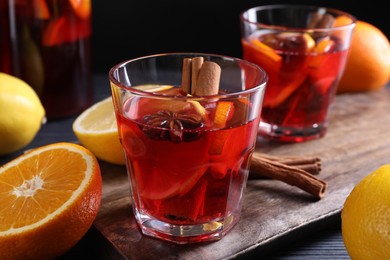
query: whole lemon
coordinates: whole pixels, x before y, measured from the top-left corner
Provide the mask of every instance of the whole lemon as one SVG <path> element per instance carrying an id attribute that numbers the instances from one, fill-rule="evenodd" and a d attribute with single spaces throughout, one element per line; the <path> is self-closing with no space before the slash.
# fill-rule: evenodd
<path id="1" fill-rule="evenodd" d="M 45 110 L 39 98 L 31 86 L 22 80 L 14 76 L 0 72 L 0 155 L 6 155 L 17 151 L 28 145 L 34 138 L 41 127 L 45 119 Z"/>
<path id="2" fill-rule="evenodd" d="M 390 259 L 390 163 L 380 167 L 362 179 L 354 188 L 347 198 L 344 204 L 341 215 L 342 225 L 342 234 L 345 246 L 351 258 L 355 260 L 364 259 L 364 260 L 377 259 Z"/>

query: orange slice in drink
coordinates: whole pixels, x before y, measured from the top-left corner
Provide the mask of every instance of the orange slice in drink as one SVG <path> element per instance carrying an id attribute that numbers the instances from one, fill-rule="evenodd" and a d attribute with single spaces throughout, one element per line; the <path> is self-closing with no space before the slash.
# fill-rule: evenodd
<path id="1" fill-rule="evenodd" d="M 42 41 L 43 45 L 47 46 L 51 46 L 74 42 L 75 41 L 90 36 L 91 32 L 90 22 L 89 21 L 73 19 L 73 17 L 66 15 L 67 16 L 62 16 L 50 22 L 44 33 Z"/>
<path id="2" fill-rule="evenodd" d="M 270 107 L 272 108 L 277 106 L 286 100 L 304 81 L 306 77 L 306 75 L 302 70 L 302 73 L 298 73 L 293 77 L 291 79 L 288 84 L 282 87 L 278 88 L 277 85 L 281 86 L 282 84 L 277 82 L 276 84 L 275 82 L 276 87 L 268 87 L 266 90 L 263 103 L 263 107 Z"/>
<path id="3" fill-rule="evenodd" d="M 211 142 L 211 145 L 209 149 L 209 154 L 214 155 L 218 155 L 222 153 L 225 144 L 229 133 L 228 131 L 220 130 L 218 129 L 222 129 L 225 127 L 228 120 L 231 119 L 234 113 L 234 106 L 233 102 L 225 101 L 221 101 L 217 103 L 217 105 L 214 120 L 214 126 L 217 130 L 215 133 Z"/>
<path id="4" fill-rule="evenodd" d="M 337 27 L 344 26 L 350 24 L 351 24 L 352 20 L 351 18 L 345 15 L 341 15 L 341 16 L 336 17 L 334 22 L 333 27 Z"/>
<path id="5" fill-rule="evenodd" d="M 133 162 L 134 170 L 139 192 L 142 197 L 147 199 L 160 200 L 170 198 L 177 195 L 180 197 L 184 195 L 192 189 L 206 171 L 208 167 L 207 163 L 201 161 L 198 163 L 199 167 L 189 169 L 184 167 L 179 167 L 186 171 L 176 171 L 175 166 L 162 167 L 158 167 L 157 164 L 149 164 L 143 162 L 142 170 L 138 162 Z"/>
<path id="6" fill-rule="evenodd" d="M 328 38 L 324 38 L 320 40 L 313 49 L 313 55 L 311 60 L 309 64 L 310 67 L 316 68 L 320 66 L 323 60 L 327 60 L 326 59 L 324 55 L 329 52 L 333 50 L 335 47 L 335 43 L 332 39 Z"/>
<path id="7" fill-rule="evenodd" d="M 275 50 L 261 42 L 261 41 L 257 39 L 253 39 L 250 41 L 242 40 L 242 44 L 244 49 L 244 58 L 249 61 L 259 65 L 265 69 L 269 75 L 273 75 L 273 74 L 278 72 L 282 64 L 282 58 Z"/>
<path id="8" fill-rule="evenodd" d="M 97 159 L 90 151 L 81 146 L 70 143 L 56 143 L 31 150 L 1 167 L 0 174 L 0 259 L 54 259 L 67 251 L 81 239 L 92 225 L 100 207 L 102 192 L 102 180 Z"/>
<path id="9" fill-rule="evenodd" d="M 91 0 L 69 0 L 69 2 L 70 4 L 77 16 L 83 19 L 86 19 L 90 17 L 91 13 Z"/>
<path id="10" fill-rule="evenodd" d="M 32 4 L 34 11 L 34 17 L 41 20 L 48 19 L 50 18 L 50 14 L 49 9 L 47 5 L 45 0 L 33 0 L 33 4 Z"/>
<path id="11" fill-rule="evenodd" d="M 282 60 L 282 58 L 279 54 L 278 55 L 274 49 L 263 43 L 260 40 L 256 39 L 252 39 L 251 42 L 256 48 L 256 50 L 267 57 L 275 62 L 278 62 Z"/>
<path id="12" fill-rule="evenodd" d="M 317 53 L 325 53 L 330 51 L 335 47 L 335 43 L 332 39 L 328 38 L 324 38 L 320 40 L 314 48 L 314 52 Z"/>
<path id="13" fill-rule="evenodd" d="M 352 23 L 352 19 L 349 17 L 345 15 L 341 15 L 341 16 L 336 17 L 334 22 L 333 27 L 339 27 L 346 26 Z M 350 38 L 345 35 L 350 33 L 349 32 L 348 30 L 335 30 L 330 33 L 334 36 L 333 37 L 337 38 L 340 40 L 345 39 L 347 39 Z"/>
<path id="14" fill-rule="evenodd" d="M 186 193 L 184 197 L 176 197 L 172 198 L 162 201 L 159 207 L 159 214 L 176 218 L 176 219 L 185 220 L 195 221 L 204 214 L 204 204 L 206 196 L 207 186 L 208 183 L 206 179 L 200 179 L 190 192 Z"/>
<path id="15" fill-rule="evenodd" d="M 225 127 L 228 120 L 231 119 L 234 113 L 234 107 L 233 102 L 227 101 L 221 101 L 217 103 L 217 105 L 214 120 L 214 127 L 219 129 Z"/>
<path id="16" fill-rule="evenodd" d="M 263 106 L 272 108 L 277 106 L 282 103 L 303 83 L 306 78 L 306 72 L 309 60 L 305 54 L 305 53 L 309 54 L 315 46 L 315 41 L 308 33 L 280 33 L 278 36 L 279 40 L 290 41 L 293 43 L 297 43 L 297 47 L 294 44 L 290 46 L 290 51 L 302 53 L 301 55 L 294 55 L 291 60 L 287 59 L 285 63 L 280 62 L 279 68 L 271 70 L 269 70 L 269 79 L 268 86 L 265 92 L 265 98 L 264 96 Z"/>

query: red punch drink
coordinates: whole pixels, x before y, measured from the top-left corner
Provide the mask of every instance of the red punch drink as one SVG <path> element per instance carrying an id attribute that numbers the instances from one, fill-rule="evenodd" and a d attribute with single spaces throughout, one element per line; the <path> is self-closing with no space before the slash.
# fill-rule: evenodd
<path id="1" fill-rule="evenodd" d="M 291 33 L 281 34 L 270 33 L 270 34 L 253 35 L 242 42 L 243 47 L 244 59 L 260 65 L 268 72 L 270 79 L 263 103 L 262 118 L 262 123 L 274 124 L 285 129 L 307 129 L 326 121 L 328 110 L 332 101 L 340 77 L 345 65 L 348 50 L 343 50 L 337 39 L 328 38 L 316 44 L 312 38 L 306 34 Z M 304 136 L 294 137 L 292 141 L 306 140 Z M 327 127 L 323 126 L 319 134 L 322 137 Z M 283 135 L 279 139 L 284 140 Z"/>
<path id="2" fill-rule="evenodd" d="M 165 104 L 150 103 L 136 105 L 140 108 L 135 118 L 131 113 L 130 104 L 126 103 L 124 108 L 125 114 L 118 118 L 121 140 L 133 170 L 131 177 L 136 180 L 136 189 L 139 195 L 137 203 L 141 204 L 145 214 L 152 215 L 157 219 L 175 224 L 189 223 L 198 224 L 232 215 L 240 208 L 240 202 L 246 177 L 246 171 L 249 157 L 253 151 L 258 121 L 244 122 L 239 118 L 234 119 L 235 108 L 244 109 L 247 104 L 235 102 L 217 102 L 208 107 L 207 112 L 210 117 L 206 119 L 213 121 L 218 117 L 232 117 L 233 122 L 220 128 L 215 128 L 214 124 L 205 122 L 193 107 L 183 103 L 183 107 L 168 111 Z M 182 130 L 177 130 L 181 124 Z M 140 100 L 131 102 L 144 102 Z M 228 108 L 219 108 L 224 106 Z"/>
<path id="3" fill-rule="evenodd" d="M 232 67 L 232 61 L 217 60 L 222 66 L 221 90 L 216 94 L 208 96 L 195 96 L 186 94 L 179 84 L 162 85 L 154 82 L 157 78 L 163 82 L 175 83 L 184 54 L 173 54 L 167 57 L 156 55 L 128 62 L 125 67 L 118 66 L 110 71 L 111 86 L 120 139 L 125 152 L 133 202 L 134 213 L 143 233 L 147 235 L 182 244 L 220 239 L 239 221 L 248 174 L 250 159 L 255 147 L 262 99 L 264 92 L 264 74 L 260 78 L 258 68 Z M 248 79 L 255 75 L 259 85 L 252 85 L 241 80 L 241 70 L 251 72 L 242 79 Z M 228 77 L 240 91 L 236 94 L 231 86 L 223 87 Z M 137 85 L 125 87 L 130 81 Z M 137 84 L 147 80 L 147 85 Z M 240 77 L 237 81 L 229 77 Z M 142 59 L 150 62 L 141 63 Z"/>
<path id="4" fill-rule="evenodd" d="M 264 68 L 270 76 L 264 100 L 259 133 L 266 137 L 281 141 L 299 142 L 314 139 L 321 137 L 326 133 L 328 124 L 328 113 L 334 97 L 338 83 L 344 70 L 349 47 L 350 36 L 354 25 L 353 18 L 344 13 L 335 10 L 312 7 L 277 5 L 252 9 L 242 14 L 243 35 L 242 40 L 243 58 Z M 338 26 L 342 19 L 345 25 Z"/>
<path id="5" fill-rule="evenodd" d="M 90 0 L 64 0 L 52 1 L 46 0 L 26 1 L 18 0 L 12 1 L 0 0 L 0 71 L 19 77 L 33 87 L 39 96 L 46 110 L 46 114 L 49 119 L 73 115 L 83 110 L 92 104 L 93 98 L 90 57 L 91 13 Z"/>
<path id="6" fill-rule="evenodd" d="M 172 105 L 169 101 L 162 102 L 145 99 L 130 99 L 124 103 L 124 114 L 118 116 L 118 125 L 121 141 L 126 153 L 128 162 L 131 167 L 130 177 L 133 181 L 133 194 L 137 208 L 141 209 L 140 215 L 151 216 L 157 220 L 176 225 L 182 224 L 196 226 L 212 221 L 215 225 L 207 224 L 207 229 L 211 232 L 219 229 L 223 224 L 218 221 L 229 219 L 230 223 L 224 223 L 231 228 L 232 224 L 238 221 L 247 174 L 249 159 L 254 149 L 259 121 L 255 119 L 247 122 L 240 112 L 249 110 L 248 104 L 244 103 L 238 99 L 230 101 L 215 101 L 215 103 L 207 103 L 207 108 L 204 112 L 199 113 L 198 109 L 206 104 L 191 102 L 180 102 Z M 170 95 L 181 95 L 179 87 L 168 90 Z M 194 237 L 195 242 L 208 238 L 210 234 Z M 160 91 L 161 96 L 167 91 Z M 139 108 L 134 113 L 134 107 Z"/>

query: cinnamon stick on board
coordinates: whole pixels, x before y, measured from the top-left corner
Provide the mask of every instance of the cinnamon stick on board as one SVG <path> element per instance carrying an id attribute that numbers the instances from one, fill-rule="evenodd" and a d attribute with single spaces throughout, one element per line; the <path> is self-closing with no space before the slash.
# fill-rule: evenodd
<path id="1" fill-rule="evenodd" d="M 255 152 L 252 156 L 250 167 L 250 174 L 260 175 L 261 176 L 282 181 L 290 185 L 295 186 L 309 193 L 317 198 L 321 199 L 324 195 L 327 187 L 327 183 L 315 177 L 306 171 L 297 167 L 287 165 L 276 161 L 272 161 L 268 159 L 260 154 Z"/>
<path id="2" fill-rule="evenodd" d="M 270 155 L 262 153 L 254 152 L 256 153 L 263 158 L 283 164 L 296 167 L 306 171 L 311 174 L 316 175 L 320 173 L 322 167 L 320 158 L 316 157 L 308 156 L 278 156 Z"/>

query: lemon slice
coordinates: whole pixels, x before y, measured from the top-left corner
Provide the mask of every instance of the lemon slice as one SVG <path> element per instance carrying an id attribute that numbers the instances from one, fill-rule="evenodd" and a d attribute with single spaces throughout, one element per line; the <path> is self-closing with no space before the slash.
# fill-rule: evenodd
<path id="1" fill-rule="evenodd" d="M 98 102 L 86 110 L 77 117 L 73 123 L 72 127 L 73 131 L 81 144 L 94 153 L 97 158 L 110 163 L 121 165 L 125 164 L 124 152 L 119 139 L 119 138 L 114 109 L 111 96 Z"/>
<path id="2" fill-rule="evenodd" d="M 133 87 L 133 88 L 147 92 L 156 92 L 166 90 L 173 88 L 173 86 L 171 85 L 162 85 L 146 84 L 147 85 L 142 85 Z"/>

